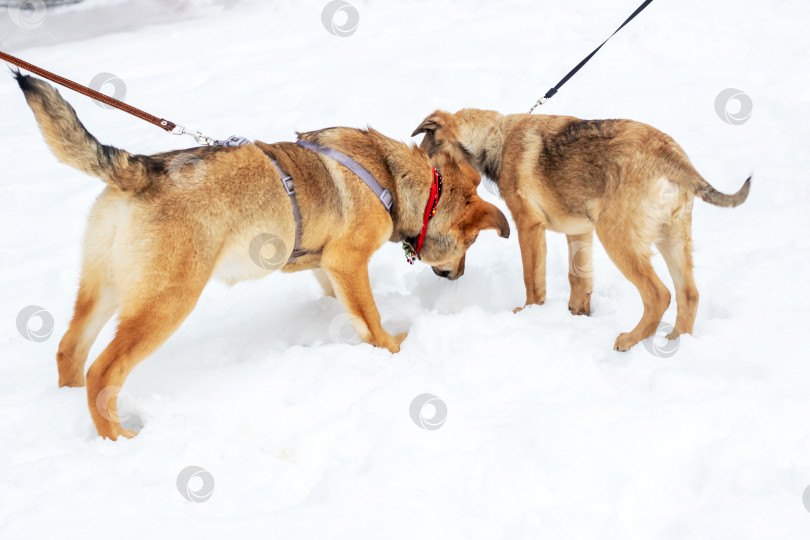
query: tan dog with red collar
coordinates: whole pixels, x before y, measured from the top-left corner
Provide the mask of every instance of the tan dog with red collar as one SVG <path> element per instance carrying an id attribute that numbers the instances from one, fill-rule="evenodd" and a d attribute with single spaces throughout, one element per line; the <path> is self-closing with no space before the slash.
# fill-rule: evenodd
<path id="1" fill-rule="evenodd" d="M 302 139 L 349 154 L 391 194 L 391 212 L 359 177 L 335 160 L 293 143 L 266 144 L 259 142 L 237 147 L 205 147 L 145 156 L 102 145 L 84 128 L 70 105 L 46 82 L 17 74 L 17 79 L 52 151 L 60 161 L 105 181 L 107 186 L 91 210 L 85 241 L 81 280 L 73 318 L 57 353 L 60 386 L 84 386 L 87 353 L 104 325 L 117 310 L 119 321 L 115 337 L 86 373 L 89 410 L 101 437 L 134 436 L 118 423 L 116 394 L 133 368 L 164 343 L 193 309 L 206 283 L 215 276 L 229 283 L 259 278 L 279 269 L 283 271 L 315 270 L 327 294 L 335 294 L 352 318 L 355 329 L 365 342 L 397 353 L 406 334 L 393 336 L 384 329 L 371 291 L 367 266 L 371 255 L 387 241 L 423 238 L 419 256 L 438 273 L 454 280 L 463 273 L 465 253 L 482 229 L 493 229 L 506 238 L 510 229 L 503 213 L 476 195 L 480 177 L 470 166 L 439 153 L 431 160 L 422 150 L 388 138 L 373 130 L 335 128 L 299 135 Z M 288 195 L 274 161 L 294 182 L 294 198 Z M 437 179 L 431 165 L 442 170 L 444 188 L 441 198 L 435 197 Z"/>

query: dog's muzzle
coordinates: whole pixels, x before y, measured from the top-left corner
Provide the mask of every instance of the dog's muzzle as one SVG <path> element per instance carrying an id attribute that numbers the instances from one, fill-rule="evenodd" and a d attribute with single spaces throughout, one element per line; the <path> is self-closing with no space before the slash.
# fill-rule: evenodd
<path id="1" fill-rule="evenodd" d="M 447 270 L 441 270 L 435 267 L 431 267 L 435 275 L 436 275 L 443 278 L 449 278 L 451 271 Z"/>
<path id="2" fill-rule="evenodd" d="M 439 277 L 447 279 L 453 281 L 459 278 L 463 275 L 463 270 L 459 272 L 460 271 L 454 270 L 443 270 L 439 268 L 431 266 L 431 268 L 434 274 Z"/>

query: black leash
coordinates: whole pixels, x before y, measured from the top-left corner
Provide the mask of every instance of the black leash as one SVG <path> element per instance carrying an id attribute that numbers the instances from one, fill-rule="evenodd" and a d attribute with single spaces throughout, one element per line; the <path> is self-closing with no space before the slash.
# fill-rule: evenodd
<path id="1" fill-rule="evenodd" d="M 584 59 L 561 80 L 557 85 L 553 87 L 528 110 L 530 115 L 535 108 L 543 104 L 556 94 L 560 88 L 584 66 L 605 44 L 640 13 L 654 0 L 645 0 L 642 5 L 635 10 L 625 22 L 598 47 Z"/>

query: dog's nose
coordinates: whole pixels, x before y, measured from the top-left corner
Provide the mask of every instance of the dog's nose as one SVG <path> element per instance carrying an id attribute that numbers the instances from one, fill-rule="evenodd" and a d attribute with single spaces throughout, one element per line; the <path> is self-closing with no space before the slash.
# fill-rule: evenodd
<path id="1" fill-rule="evenodd" d="M 448 277 L 451 273 L 451 271 L 447 270 L 441 270 L 435 267 L 432 267 L 434 274 L 440 277 L 444 278 L 448 278 Z"/>

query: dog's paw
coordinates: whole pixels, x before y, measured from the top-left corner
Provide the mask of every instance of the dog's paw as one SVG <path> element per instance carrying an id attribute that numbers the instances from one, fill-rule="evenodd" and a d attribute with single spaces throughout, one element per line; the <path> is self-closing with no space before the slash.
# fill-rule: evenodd
<path id="1" fill-rule="evenodd" d="M 58 385 L 61 389 L 61 387 L 73 387 L 77 388 L 85 386 L 85 379 L 82 373 L 81 377 L 77 376 L 73 376 L 68 378 L 63 378 L 60 374 L 59 378 Z"/>
<path id="2" fill-rule="evenodd" d="M 666 339 L 669 340 L 674 340 L 679 338 L 681 334 L 677 329 L 672 329 L 674 330 L 670 333 L 666 335 Z"/>
<path id="3" fill-rule="evenodd" d="M 589 316 L 591 313 L 589 306 L 575 306 L 569 305 L 568 308 L 572 315 L 584 315 Z"/>
<path id="4" fill-rule="evenodd" d="M 109 439 L 115 442 L 120 437 L 131 439 L 137 436 L 137 432 L 130 430 L 123 429 L 120 425 L 118 426 L 110 426 L 108 431 L 104 433 L 99 432 L 100 436 L 105 439 Z"/>
<path id="5" fill-rule="evenodd" d="M 513 313 L 518 313 L 527 308 L 533 306 L 540 306 L 544 304 L 545 302 L 545 298 L 544 300 L 537 302 L 527 302 L 524 306 L 518 307 L 513 309 Z"/>
<path id="6" fill-rule="evenodd" d="M 623 333 L 618 336 L 614 344 L 614 350 L 619 351 L 627 351 L 633 346 L 638 343 L 639 339 L 630 332 L 626 333 Z"/>
<path id="7" fill-rule="evenodd" d="M 401 343 L 404 341 L 408 334 L 406 333 L 401 333 L 396 336 L 389 339 L 387 344 L 383 346 L 393 354 L 395 354 L 399 352 L 401 348 Z"/>
<path id="8" fill-rule="evenodd" d="M 591 291 L 585 291 L 574 289 L 571 293 L 569 300 L 568 310 L 574 315 L 591 315 L 591 310 L 590 304 L 591 296 Z"/>

